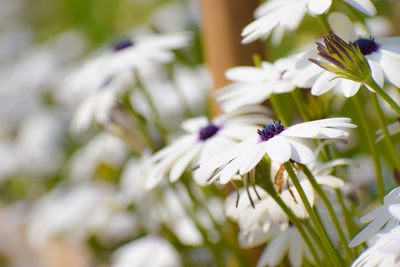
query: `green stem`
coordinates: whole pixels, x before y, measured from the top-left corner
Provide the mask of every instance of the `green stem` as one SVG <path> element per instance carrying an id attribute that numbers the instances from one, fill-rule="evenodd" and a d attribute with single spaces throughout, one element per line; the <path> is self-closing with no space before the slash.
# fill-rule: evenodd
<path id="1" fill-rule="evenodd" d="M 316 215 L 310 204 L 306 195 L 302 187 L 298 178 L 289 162 L 285 162 L 284 166 L 290 177 L 307 211 L 312 223 L 313 223 L 320 238 L 330 257 L 329 259 L 332 261 L 334 266 L 342 266 L 343 264 L 331 242 L 326 234 L 322 224 Z"/>
<path id="2" fill-rule="evenodd" d="M 322 27 L 326 33 L 332 32 L 332 29 L 327 19 L 327 15 L 325 14 L 320 14 L 322 15 L 318 15 L 319 20 L 322 26 Z"/>
<path id="3" fill-rule="evenodd" d="M 148 124 L 147 123 L 145 119 L 141 114 L 137 112 L 135 108 L 132 104 L 129 98 L 129 94 L 125 94 L 122 98 L 122 101 L 125 107 L 129 109 L 129 110 L 136 119 L 141 132 L 145 138 L 148 144 L 153 152 L 157 151 L 157 148 L 154 143 L 146 124 Z"/>
<path id="4" fill-rule="evenodd" d="M 382 98 L 395 110 L 398 115 L 400 115 L 400 106 L 383 90 L 370 76 L 370 79 L 364 83 L 370 87 Z"/>
<path id="5" fill-rule="evenodd" d="M 359 97 L 359 94 L 357 94 L 353 97 L 352 98 L 354 103 L 358 114 L 360 118 L 362 129 L 366 136 L 369 148 L 371 152 L 371 155 L 373 159 L 376 175 L 378 191 L 379 193 L 379 197 L 382 204 L 383 202 L 383 198 L 385 195 L 384 184 L 382 174 L 381 166 L 380 162 L 376 149 L 371 132 L 370 131 L 370 127 L 368 127 L 367 117 L 365 116 L 365 112 L 363 111 Z"/>
<path id="6" fill-rule="evenodd" d="M 314 176 L 311 172 L 306 165 L 303 165 L 303 171 L 306 175 L 311 184 L 325 205 L 331 218 L 334 225 L 339 236 L 340 241 L 342 244 L 343 248 L 344 248 L 350 263 L 354 260 L 355 256 L 351 250 L 347 245 L 348 244 L 348 240 L 346 238 L 342 228 L 331 203 L 323 190 L 316 180 Z"/>
<path id="7" fill-rule="evenodd" d="M 163 124 L 153 100 L 151 96 L 145 87 L 140 78 L 138 74 L 136 72 L 136 82 L 137 86 L 141 91 L 143 95 L 148 103 L 153 113 L 155 125 L 159 133 L 164 147 L 167 143 L 167 132 Z"/>
<path id="8" fill-rule="evenodd" d="M 376 113 L 378 116 L 379 123 L 382 130 L 383 135 L 390 154 L 391 159 L 394 160 L 396 168 L 399 169 L 400 167 L 400 159 L 398 154 L 396 153 L 395 146 L 389 133 L 386 124 L 385 120 L 384 115 L 379 105 L 379 103 L 376 94 L 372 93 L 370 93 L 373 102 Z"/>
<path id="9" fill-rule="evenodd" d="M 310 119 L 309 115 L 308 115 L 306 110 L 302 108 L 302 102 L 303 102 L 298 93 L 298 89 L 295 89 L 295 90 L 291 92 L 292 97 L 298 110 L 299 111 L 301 116 L 303 119 L 303 121 L 309 121 Z"/>
<path id="10" fill-rule="evenodd" d="M 273 110 L 278 118 L 285 126 L 287 126 L 289 125 L 288 121 L 285 117 L 283 112 L 280 107 L 282 106 L 280 105 L 276 95 L 272 94 L 270 96 L 270 102 L 272 106 Z"/>

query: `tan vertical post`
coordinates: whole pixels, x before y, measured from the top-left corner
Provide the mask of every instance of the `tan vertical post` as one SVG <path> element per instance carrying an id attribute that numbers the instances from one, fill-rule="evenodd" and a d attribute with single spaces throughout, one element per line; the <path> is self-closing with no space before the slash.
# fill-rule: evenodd
<path id="1" fill-rule="evenodd" d="M 242 45 L 240 35 L 243 28 L 253 20 L 253 13 L 258 5 L 258 0 L 201 0 L 202 8 L 202 27 L 204 42 L 204 51 L 207 64 L 212 74 L 214 82 L 214 89 L 219 88 L 229 83 L 224 76 L 224 72 L 229 68 L 242 65 L 253 65 L 252 57 L 256 53 L 262 56 L 265 51 L 261 42 L 255 42 L 251 44 Z M 213 109 L 212 114 L 215 115 L 219 113 L 219 109 L 213 100 Z"/>

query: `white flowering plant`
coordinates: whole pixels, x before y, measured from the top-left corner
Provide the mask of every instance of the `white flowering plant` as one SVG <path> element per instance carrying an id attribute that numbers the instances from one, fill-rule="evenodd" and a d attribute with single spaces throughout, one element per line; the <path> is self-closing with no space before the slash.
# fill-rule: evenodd
<path id="1" fill-rule="evenodd" d="M 38 0 L 35 9 L 26 0 L 1 2 L 0 34 L 0 218 L 0 265 L 11 266 L 85 266 L 139 267 L 214 266 L 400 266 L 400 37 L 394 12 L 399 6 L 393 1 L 347 0 L 267 0 L 255 7 L 248 0 L 241 4 L 191 0 L 153 1 L 65 1 Z M 224 19 L 238 20 L 235 8 L 244 14 L 246 7 L 254 16 L 254 21 L 246 20 L 247 26 L 228 23 Z M 250 43 L 261 44 L 266 51 L 255 48 L 252 58 L 245 58 Z M 241 39 L 239 48 L 235 48 L 230 39 Z M 217 19 L 210 17 L 210 2 Z M 210 24 L 217 34 L 208 34 Z"/>

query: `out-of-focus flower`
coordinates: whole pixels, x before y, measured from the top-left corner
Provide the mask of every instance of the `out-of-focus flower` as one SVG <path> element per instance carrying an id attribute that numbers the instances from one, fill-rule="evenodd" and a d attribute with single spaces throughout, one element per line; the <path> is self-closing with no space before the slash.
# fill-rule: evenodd
<path id="1" fill-rule="evenodd" d="M 179 255 L 175 249 L 165 240 L 162 237 L 154 235 L 150 235 L 135 240 L 121 247 L 113 253 L 113 260 L 112 267 L 140 267 L 144 266 L 153 267 L 177 267 L 182 266 Z"/>
<path id="2" fill-rule="evenodd" d="M 70 178 L 74 180 L 88 180 L 92 178 L 95 171 L 98 166 L 103 163 L 111 166 L 120 167 L 126 158 L 128 153 L 128 149 L 125 143 L 119 138 L 113 135 L 104 133 L 101 133 L 95 137 L 87 144 L 76 152 L 72 157 L 68 164 L 68 170 Z"/>
<path id="3" fill-rule="evenodd" d="M 300 139 L 319 138 L 321 139 L 344 138 L 348 137 L 348 132 L 342 128 L 352 128 L 357 127 L 350 123 L 350 119 L 346 118 L 333 118 L 306 122 L 285 128 L 280 122 L 273 122 L 267 125 L 262 129 L 248 137 L 245 140 L 223 153 L 214 157 L 200 165 L 200 170 L 203 174 L 216 173 L 211 177 L 213 181 L 219 178 L 220 182 L 224 184 L 228 182 L 238 173 L 242 175 L 247 173 L 255 167 L 265 154 L 273 161 L 277 163 L 284 163 L 290 160 L 290 159 L 303 164 L 309 164 L 315 159 L 314 152 Z"/>
<path id="4" fill-rule="evenodd" d="M 282 59 L 272 63 L 266 62 L 262 62 L 260 67 L 238 67 L 232 68 L 226 71 L 225 75 L 229 80 L 233 81 L 233 83 L 216 91 L 217 99 L 221 104 L 222 109 L 228 112 L 247 104 L 259 104 L 266 100 L 271 94 L 277 94 L 291 91 L 296 87 L 292 84 L 283 78 L 284 73 L 289 67 L 291 61 L 288 59 Z"/>
<path id="5" fill-rule="evenodd" d="M 245 138 L 257 129 L 261 123 L 267 119 L 268 110 L 260 106 L 246 106 L 232 112 L 221 115 L 209 121 L 206 117 L 199 117 L 190 119 L 183 122 L 182 128 L 188 133 L 181 137 L 170 145 L 156 153 L 153 157 L 154 165 L 148 176 L 147 188 L 151 188 L 157 185 L 166 174 L 169 173 L 169 179 L 172 183 L 179 179 L 184 171 L 190 166 L 195 167 L 200 163 L 221 152 Z M 194 178 L 199 184 L 204 184 L 205 180 L 199 180 L 195 171 Z"/>
<path id="6" fill-rule="evenodd" d="M 360 244 L 370 238 L 375 234 L 383 227 L 382 231 L 387 232 L 392 229 L 399 226 L 399 221 L 397 217 L 393 217 L 389 209 L 390 205 L 399 204 L 400 202 L 400 187 L 397 187 L 387 194 L 384 198 L 384 204 L 361 217 L 360 220 L 363 223 L 371 222 L 367 226 L 350 241 L 349 246 L 352 247 L 358 246 Z"/>
<path id="7" fill-rule="evenodd" d="M 400 266 L 400 225 L 387 232 L 379 233 L 375 235 L 376 241 L 371 245 L 352 263 L 351 267 L 373 266 L 384 267 L 389 266 L 396 267 Z"/>
<path id="8" fill-rule="evenodd" d="M 273 1 L 268 1 L 256 9 L 255 14 L 256 20 L 244 28 L 242 34 L 244 38 L 241 43 L 249 43 L 260 38 L 266 39 L 271 31 L 278 26 L 284 29 L 291 31 L 297 28 L 305 14 L 307 13 L 313 16 L 325 13 L 331 7 L 332 0 L 303 0 L 299 1 L 295 0 L 271 0 Z M 372 3 L 368 0 L 344 0 L 349 4 L 359 10 L 368 15 L 375 15 L 376 11 Z"/>
<path id="9" fill-rule="evenodd" d="M 58 187 L 40 199 L 35 204 L 29 216 L 28 232 L 29 237 L 33 244 L 39 245 L 53 237 L 61 235 L 66 239 L 72 242 L 82 242 L 87 234 L 97 232 L 101 233 L 115 212 L 117 206 L 113 204 L 113 190 L 102 184 L 92 183 L 88 183 L 69 188 Z"/>

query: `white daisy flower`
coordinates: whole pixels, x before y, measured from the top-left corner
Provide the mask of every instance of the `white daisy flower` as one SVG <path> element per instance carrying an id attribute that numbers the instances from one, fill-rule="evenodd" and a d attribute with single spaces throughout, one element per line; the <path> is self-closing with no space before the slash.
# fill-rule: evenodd
<path id="1" fill-rule="evenodd" d="M 264 230 L 268 229 L 272 223 L 279 224 L 286 224 L 288 219 L 285 213 L 273 199 L 261 188 L 257 187 L 248 190 L 248 197 L 245 196 L 245 189 L 238 190 L 239 200 L 234 192 L 226 199 L 226 205 L 227 215 L 238 221 L 241 230 L 248 232 L 256 229 L 262 224 Z M 274 179 L 279 171 L 282 177 L 281 184 L 281 188 L 279 185 L 279 193 L 280 197 L 285 203 L 294 213 L 299 219 L 308 219 L 308 214 L 303 204 L 297 191 L 291 182 L 286 171 L 280 172 L 280 164 L 271 163 L 271 178 Z M 346 164 L 345 160 L 337 160 L 322 164 L 318 164 L 311 167 L 310 170 L 314 175 L 317 183 L 329 188 L 341 188 L 344 184 L 342 180 L 329 174 L 332 170 L 332 167 L 339 164 Z M 315 192 L 309 181 L 303 172 L 297 170 L 297 174 L 301 185 L 307 196 L 309 203 L 313 206 L 316 199 Z M 254 199 L 254 206 L 250 204 Z M 236 206 L 234 201 L 238 201 Z"/>
<path id="2" fill-rule="evenodd" d="M 399 226 L 399 218 L 392 215 L 391 212 L 395 212 L 397 217 L 397 205 L 392 207 L 392 205 L 399 204 L 400 202 L 400 187 L 396 187 L 384 197 L 384 204 L 361 217 L 360 220 L 363 223 L 371 222 L 367 226 L 350 241 L 349 246 L 352 247 L 358 246 L 360 244 L 370 238 L 376 233 L 383 227 L 383 232 L 386 232 L 395 227 Z M 388 209 L 391 207 L 392 211 Z"/>
<path id="3" fill-rule="evenodd" d="M 279 122 L 273 122 L 267 125 L 256 133 L 254 133 L 243 141 L 225 152 L 201 164 L 198 171 L 202 177 L 208 179 L 210 173 L 217 171 L 210 180 L 215 180 L 219 178 L 221 183 L 224 184 L 228 182 L 238 173 L 242 175 L 247 173 L 255 167 L 266 153 L 272 161 L 283 164 L 291 159 L 299 163 L 306 164 L 310 163 L 316 158 L 312 150 L 300 139 L 318 138 L 322 139 L 341 138 L 347 138 L 348 132 L 341 128 L 352 128 L 357 127 L 350 123 L 350 119 L 346 118 L 332 118 L 301 123 L 287 128 Z"/>
<path id="4" fill-rule="evenodd" d="M 400 79 L 397 74 L 397 72 L 400 68 L 400 51 L 398 48 L 400 45 L 400 37 L 378 38 L 368 37 L 370 38 L 358 37 L 351 21 L 345 16 L 340 16 L 340 25 L 336 25 L 338 20 L 335 15 L 330 17 L 334 22 L 332 26 L 334 29 L 338 28 L 338 31 L 349 40 L 356 40 L 350 43 L 359 47 L 363 56 L 364 56 L 368 63 L 371 70 L 372 77 L 379 86 L 383 88 L 384 80 L 385 78 L 394 85 L 398 87 L 400 86 Z M 338 78 L 336 74 L 324 70 L 316 71 L 314 67 L 307 71 L 315 71 L 314 75 L 308 73 L 307 77 L 312 78 L 314 82 L 311 88 L 311 93 L 315 95 L 320 95 L 335 87 L 343 88 L 342 89 L 343 94 L 347 97 L 353 96 L 357 92 L 362 83 L 342 78 Z M 324 47 L 319 43 L 319 53 L 323 58 L 325 54 L 320 48 Z M 305 71 L 303 71 L 297 75 L 305 75 Z M 339 42 L 332 42 L 334 46 Z M 325 39 L 325 45 L 328 45 Z"/>
<path id="5" fill-rule="evenodd" d="M 353 267 L 372 266 L 385 267 L 389 266 L 394 267 L 400 267 L 400 226 L 398 226 L 386 233 L 381 233 L 376 235 L 377 240 L 370 246 L 353 262 L 351 266 Z"/>
<path id="6" fill-rule="evenodd" d="M 298 27 L 302 19 L 306 13 L 310 14 L 311 16 L 320 15 L 326 12 L 330 7 L 333 0 L 272 0 L 266 2 L 256 9 L 255 14 L 256 20 L 244 28 L 242 32 L 243 39 L 241 43 L 249 43 L 257 39 L 262 38 L 264 39 L 268 37 L 271 31 L 278 26 L 283 30 L 293 31 Z M 372 3 L 368 0 L 344 0 L 349 4 L 359 10 L 368 15 L 376 15 L 376 10 Z"/>
<path id="7" fill-rule="evenodd" d="M 174 249 L 172 245 L 161 237 L 156 235 L 150 235 L 135 240 L 121 247 L 113 253 L 112 258 L 113 258 L 112 267 L 140 267 L 144 266 L 153 267 L 177 267 L 182 266 L 178 252 Z"/>
<path id="8" fill-rule="evenodd" d="M 283 78 L 284 72 L 289 68 L 290 60 L 286 59 L 280 59 L 273 63 L 266 62 L 262 62 L 260 67 L 238 67 L 232 68 L 226 71 L 225 76 L 234 83 L 220 89 L 216 93 L 218 103 L 219 101 L 223 110 L 228 112 L 247 104 L 259 104 L 269 98 L 270 94 L 275 94 L 288 92 L 293 90 L 295 86 Z"/>
<path id="9" fill-rule="evenodd" d="M 223 114 L 209 121 L 206 117 L 200 117 L 189 119 L 182 123 L 182 127 L 187 133 L 171 144 L 158 152 L 152 157 L 154 166 L 148 175 L 147 182 L 147 188 L 152 188 L 158 184 L 165 175 L 169 173 L 169 180 L 173 182 L 177 181 L 185 170 L 190 166 L 195 167 L 200 163 L 221 152 L 247 137 L 259 127 L 267 118 L 269 112 L 266 108 L 259 106 L 246 106 L 229 113 Z M 199 180 L 196 171 L 193 176 L 197 182 L 204 184 L 204 180 Z"/>

